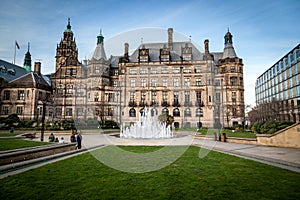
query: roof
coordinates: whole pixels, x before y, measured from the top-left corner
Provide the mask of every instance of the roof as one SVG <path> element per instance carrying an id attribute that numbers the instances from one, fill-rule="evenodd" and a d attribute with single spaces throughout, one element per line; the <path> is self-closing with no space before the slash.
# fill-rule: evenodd
<path id="1" fill-rule="evenodd" d="M 11 81 L 24 75 L 28 73 L 27 72 L 24 68 L 11 63 L 5 61 L 0 59 L 0 78 L 2 78 L 7 82 Z"/>
<path id="2" fill-rule="evenodd" d="M 50 80 L 47 76 L 41 75 L 37 73 L 33 72 L 26 74 L 16 79 L 9 82 L 8 85 L 8 86 L 17 87 L 15 86 L 19 87 L 17 86 L 25 87 L 29 87 L 46 88 L 51 88 L 51 84 Z"/>
<path id="3" fill-rule="evenodd" d="M 104 48 L 103 43 L 98 43 L 96 47 L 92 57 L 91 59 L 93 59 L 93 58 L 97 60 L 98 60 L 102 59 L 107 60 Z"/>
<path id="4" fill-rule="evenodd" d="M 168 43 L 144 43 L 146 44 L 141 44 L 133 53 L 129 58 L 130 62 L 138 62 L 138 58 L 139 50 L 140 49 L 144 46 L 147 49 L 149 49 L 149 53 L 150 61 L 159 61 L 160 51 L 160 49 L 163 49 L 165 44 L 167 47 Z M 192 43 L 188 41 L 189 42 L 173 42 L 173 51 L 170 52 L 172 61 L 180 61 L 181 59 L 182 53 L 182 47 L 183 49 L 186 45 L 186 43 L 188 47 L 192 47 L 192 59 L 195 60 L 202 60 L 203 58 L 203 53 L 200 52 Z"/>

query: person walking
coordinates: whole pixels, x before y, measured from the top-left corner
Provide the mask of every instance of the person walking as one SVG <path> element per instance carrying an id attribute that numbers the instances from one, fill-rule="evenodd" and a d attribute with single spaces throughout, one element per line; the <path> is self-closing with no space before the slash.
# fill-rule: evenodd
<path id="1" fill-rule="evenodd" d="M 75 136 L 76 142 L 76 150 L 79 149 L 81 149 L 82 145 L 81 147 L 82 137 L 77 131 Z"/>

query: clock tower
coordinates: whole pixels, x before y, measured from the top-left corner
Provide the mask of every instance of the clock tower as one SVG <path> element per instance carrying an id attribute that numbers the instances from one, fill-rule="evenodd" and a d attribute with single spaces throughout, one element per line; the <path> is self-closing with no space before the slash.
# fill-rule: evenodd
<path id="1" fill-rule="evenodd" d="M 73 37 L 73 33 L 71 29 L 70 20 L 70 18 L 69 17 L 67 27 L 63 34 L 63 37 L 60 42 L 57 46 L 56 53 L 56 71 L 60 69 L 62 67 L 70 65 L 80 65 L 80 63 L 78 61 L 78 50 L 76 46 L 75 38 Z"/>

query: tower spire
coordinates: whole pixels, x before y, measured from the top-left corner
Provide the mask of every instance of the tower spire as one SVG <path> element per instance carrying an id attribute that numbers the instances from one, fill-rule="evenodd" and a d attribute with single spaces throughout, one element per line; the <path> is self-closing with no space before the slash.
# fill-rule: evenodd
<path id="1" fill-rule="evenodd" d="M 102 34 L 102 30 L 100 27 L 100 32 L 98 36 L 97 37 L 97 45 L 103 43 L 104 39 L 103 35 Z"/>
<path id="2" fill-rule="evenodd" d="M 28 50 L 26 54 L 25 53 L 24 63 L 24 67 L 28 73 L 31 72 L 31 59 L 30 48 L 30 44 L 28 41 Z"/>
<path id="3" fill-rule="evenodd" d="M 224 45 L 225 45 L 223 53 L 223 58 L 222 56 L 223 60 L 225 58 L 233 58 L 237 57 L 237 56 L 234 49 L 233 44 L 232 35 L 229 31 L 229 27 L 227 31 L 227 32 L 224 37 Z"/>

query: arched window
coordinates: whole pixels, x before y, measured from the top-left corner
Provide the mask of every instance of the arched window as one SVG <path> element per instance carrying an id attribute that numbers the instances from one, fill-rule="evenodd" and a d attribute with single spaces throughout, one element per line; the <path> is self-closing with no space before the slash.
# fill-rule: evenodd
<path id="1" fill-rule="evenodd" d="M 196 111 L 196 116 L 199 117 L 203 117 L 203 110 L 201 108 L 197 108 Z"/>
<path id="2" fill-rule="evenodd" d="M 136 117 L 136 112 L 134 108 L 131 108 L 129 111 L 129 116 L 132 117 Z"/>
<path id="3" fill-rule="evenodd" d="M 187 110 L 186 108 L 184 112 L 185 116 L 191 116 L 191 112 L 190 108 L 187 108 Z"/>
<path id="4" fill-rule="evenodd" d="M 143 107 L 140 111 L 141 116 L 145 116 L 145 109 Z"/>
<path id="5" fill-rule="evenodd" d="M 168 115 L 169 114 L 169 110 L 166 108 L 165 107 L 162 111 L 162 114 Z"/>
<path id="6" fill-rule="evenodd" d="M 158 114 L 157 109 L 153 108 L 151 110 L 151 116 L 154 116 Z"/>
<path id="7" fill-rule="evenodd" d="M 173 111 L 173 116 L 180 116 L 180 112 L 178 108 L 175 108 Z"/>

